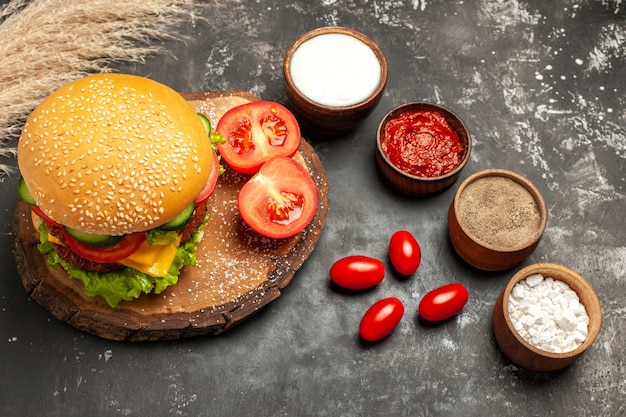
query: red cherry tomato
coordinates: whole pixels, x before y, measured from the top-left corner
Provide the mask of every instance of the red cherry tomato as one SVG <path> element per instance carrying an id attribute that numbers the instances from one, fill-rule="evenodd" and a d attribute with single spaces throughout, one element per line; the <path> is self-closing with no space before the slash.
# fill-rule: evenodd
<path id="1" fill-rule="evenodd" d="M 420 316 L 426 320 L 431 321 L 441 321 L 453 317 L 463 309 L 469 298 L 468 290 L 461 283 L 453 283 L 435 289 L 427 293 L 420 302 L 418 309 Z"/>
<path id="2" fill-rule="evenodd" d="M 272 158 L 281 156 L 292 157 L 298 149 L 301 138 L 300 128 L 294 115 L 285 107 L 277 103 L 269 101 L 254 101 L 233 108 L 226 112 L 219 121 L 216 130 L 224 137 L 225 142 L 217 144 L 218 150 L 228 165 L 237 171 L 246 174 L 254 174 L 259 170 L 262 164 Z"/>
<path id="3" fill-rule="evenodd" d="M 359 331 L 362 338 L 368 341 L 378 341 L 390 335 L 394 330 L 402 319 L 404 312 L 404 304 L 397 298 L 391 297 L 380 300 L 371 306 L 364 315 L 360 323 Z"/>
<path id="4" fill-rule="evenodd" d="M 272 238 L 285 238 L 293 236 L 300 232 L 309 224 L 316 212 L 318 203 L 316 186 L 308 172 L 294 159 L 286 157 L 276 157 L 262 165 L 258 173 L 245 183 L 239 192 L 238 201 L 239 212 L 245 223 L 258 233 L 264 236 Z"/>
<path id="5" fill-rule="evenodd" d="M 403 275 L 411 275 L 417 270 L 421 261 L 421 249 L 415 237 L 408 231 L 404 230 L 400 230 L 393 234 L 390 240 L 389 247 L 389 256 L 391 263 L 397 272 Z"/>
<path id="6" fill-rule="evenodd" d="M 86 259 L 97 262 L 105 262 L 107 263 L 116 262 L 126 258 L 139 249 L 139 248 L 145 240 L 146 236 L 144 232 L 139 232 L 126 235 L 121 241 L 112 246 L 106 247 L 98 247 L 89 245 L 81 242 L 71 237 L 68 233 L 64 231 L 64 238 L 71 250 L 80 256 Z"/>
<path id="7" fill-rule="evenodd" d="M 378 285 L 384 279 L 384 265 L 380 260 L 362 255 L 353 255 L 339 259 L 331 266 L 330 275 L 332 282 L 344 288 L 356 290 L 365 289 Z"/>
<path id="8" fill-rule="evenodd" d="M 213 193 L 216 187 L 218 181 L 220 168 L 219 165 L 219 160 L 215 151 L 211 150 L 213 158 L 212 159 L 213 163 L 211 169 L 208 180 L 203 188 L 196 198 L 195 201 L 195 205 L 198 206 L 206 202 L 210 197 Z"/>

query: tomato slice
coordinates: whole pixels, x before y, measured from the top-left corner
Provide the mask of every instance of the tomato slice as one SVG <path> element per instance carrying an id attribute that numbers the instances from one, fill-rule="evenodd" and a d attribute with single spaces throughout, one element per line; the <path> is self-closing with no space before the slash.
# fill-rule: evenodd
<path id="1" fill-rule="evenodd" d="M 219 160 L 215 151 L 211 150 L 213 158 L 213 164 L 207 181 L 205 185 L 201 191 L 198 195 L 195 200 L 195 205 L 197 206 L 202 204 L 206 202 L 210 197 L 213 193 L 216 187 L 218 181 L 219 175 Z"/>
<path id="2" fill-rule="evenodd" d="M 257 172 L 263 163 L 273 158 L 282 156 L 289 157 L 293 156 L 298 149 L 301 138 L 300 133 L 300 128 L 294 115 L 285 107 L 278 103 L 267 101 L 254 101 L 233 108 L 226 112 L 219 121 L 216 130 L 224 137 L 225 141 L 217 144 L 220 154 L 228 165 L 237 171 L 246 174 L 253 174 Z"/>
<path id="3" fill-rule="evenodd" d="M 99 247 L 93 246 L 80 242 L 72 237 L 64 230 L 65 241 L 72 251 L 78 255 L 86 259 L 97 262 L 116 262 L 126 258 L 139 249 L 146 238 L 145 232 L 139 232 L 126 235 L 123 239 L 112 246 L 106 247 Z"/>
<path id="4" fill-rule="evenodd" d="M 272 238 L 284 238 L 293 236 L 300 232 L 309 224 L 316 212 L 318 201 L 316 187 L 309 173 L 297 162 L 291 158 L 279 157 L 271 160 L 262 165 L 258 173 L 251 178 L 241 189 L 238 198 L 238 205 L 240 214 L 245 223 L 258 233 L 264 236 Z"/>
<path id="5" fill-rule="evenodd" d="M 61 224 L 52 219 L 45 214 L 38 206 L 32 205 L 30 207 L 31 211 L 44 220 L 47 224 L 55 226 L 61 226 Z"/>

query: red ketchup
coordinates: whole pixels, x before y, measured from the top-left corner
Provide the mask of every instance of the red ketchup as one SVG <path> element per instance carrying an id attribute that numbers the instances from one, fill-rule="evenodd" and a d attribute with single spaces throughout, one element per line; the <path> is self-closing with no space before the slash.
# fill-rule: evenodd
<path id="1" fill-rule="evenodd" d="M 407 111 L 388 121 L 383 129 L 381 141 L 382 151 L 392 164 L 404 172 L 418 177 L 436 177 L 444 175 L 452 171 L 460 164 L 464 150 L 464 145 L 443 116 L 436 111 Z"/>

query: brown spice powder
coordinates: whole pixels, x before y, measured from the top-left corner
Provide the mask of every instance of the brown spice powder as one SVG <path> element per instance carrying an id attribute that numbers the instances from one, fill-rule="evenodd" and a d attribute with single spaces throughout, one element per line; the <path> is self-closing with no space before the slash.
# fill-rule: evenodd
<path id="1" fill-rule="evenodd" d="M 523 186 L 510 178 L 502 177 L 485 177 L 475 180 L 466 186 L 459 198 L 459 219 L 466 231 L 479 241 L 489 245 L 507 248 L 519 247 L 531 241 L 536 235 L 541 223 L 540 211 L 532 194 Z"/>

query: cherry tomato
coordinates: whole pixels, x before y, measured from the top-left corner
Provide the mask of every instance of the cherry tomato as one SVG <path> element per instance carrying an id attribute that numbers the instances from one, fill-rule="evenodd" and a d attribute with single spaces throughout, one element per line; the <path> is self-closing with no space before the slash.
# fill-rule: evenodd
<path id="1" fill-rule="evenodd" d="M 218 150 L 228 165 L 237 171 L 246 174 L 254 174 L 259 170 L 262 164 L 272 158 L 281 156 L 292 157 L 298 149 L 301 139 L 300 128 L 294 115 L 285 107 L 277 103 L 269 101 L 254 101 L 233 108 L 226 112 L 219 121 L 216 130 L 224 137 L 225 141 L 217 144 Z"/>
<path id="2" fill-rule="evenodd" d="M 97 262 L 116 262 L 126 258 L 139 249 L 139 248 L 145 240 L 146 236 L 144 232 L 133 233 L 127 235 L 120 241 L 113 246 L 105 247 L 99 247 L 93 246 L 80 242 L 72 237 L 64 230 L 65 241 L 72 251 L 78 255 L 86 259 Z"/>
<path id="3" fill-rule="evenodd" d="M 219 160 L 215 151 L 211 150 L 213 158 L 212 159 L 213 161 L 210 174 L 208 179 L 205 185 L 201 191 L 198 195 L 195 200 L 195 205 L 197 206 L 202 204 L 206 202 L 210 197 L 213 193 L 216 187 L 218 181 L 220 168 L 219 167 Z"/>
<path id="4" fill-rule="evenodd" d="M 277 157 L 263 164 L 258 173 L 245 183 L 239 192 L 238 201 L 239 212 L 245 223 L 258 233 L 264 236 L 272 238 L 285 238 L 293 236 L 299 233 L 310 223 L 317 209 L 318 200 L 316 186 L 308 172 L 294 159 L 286 157 Z"/>
<path id="5" fill-rule="evenodd" d="M 365 289 L 378 285 L 384 279 L 384 265 L 380 260 L 362 255 L 353 255 L 339 259 L 331 266 L 330 275 L 332 282 L 344 288 L 356 290 Z"/>
<path id="6" fill-rule="evenodd" d="M 469 298 L 468 290 L 461 283 L 453 283 L 435 289 L 427 293 L 420 302 L 418 309 L 420 316 L 426 320 L 431 321 L 441 321 L 453 317 L 463 309 Z"/>
<path id="7" fill-rule="evenodd" d="M 390 335 L 394 330 L 402 319 L 404 312 L 404 304 L 397 298 L 391 297 L 380 300 L 371 306 L 364 315 L 360 323 L 359 331 L 362 338 L 368 341 L 378 341 Z"/>
<path id="8" fill-rule="evenodd" d="M 403 275 L 409 275 L 414 273 L 419 267 L 421 259 L 421 249 L 415 237 L 408 231 L 404 230 L 401 230 L 394 233 L 390 239 L 389 248 L 389 256 L 391 263 L 397 272 Z"/>

